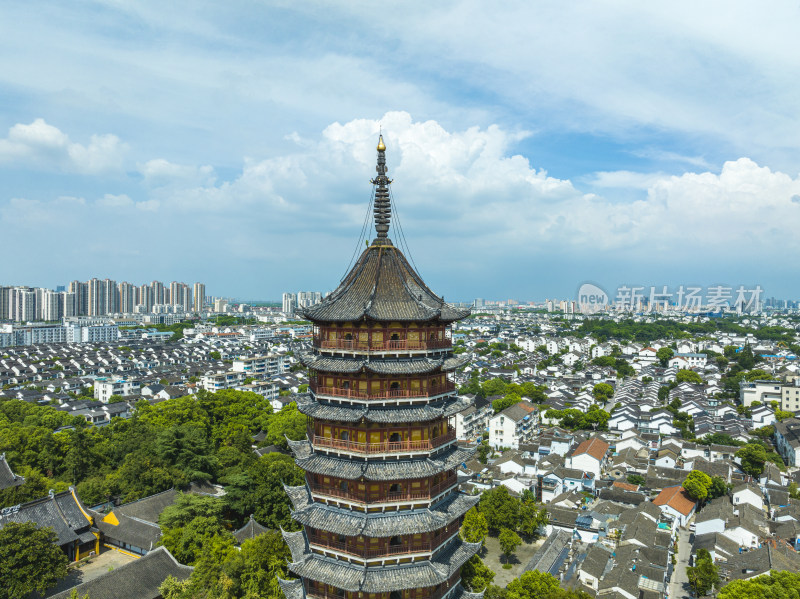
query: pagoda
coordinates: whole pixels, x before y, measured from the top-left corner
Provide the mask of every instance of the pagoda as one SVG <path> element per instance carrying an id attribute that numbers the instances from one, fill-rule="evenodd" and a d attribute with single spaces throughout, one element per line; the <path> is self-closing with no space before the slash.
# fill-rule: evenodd
<path id="1" fill-rule="evenodd" d="M 304 527 L 301 531 L 283 533 L 293 557 L 288 569 L 300 579 L 279 582 L 287 598 L 354 599 L 433 599 L 480 598 L 483 594 L 469 593 L 460 585 L 460 567 L 480 549 L 480 543 L 466 543 L 458 535 L 463 516 L 480 498 L 459 492 L 456 469 L 475 452 L 457 445 L 453 416 L 469 404 L 458 398 L 450 374 L 466 362 L 453 354 L 450 324 L 468 316 L 469 310 L 455 308 L 433 293 L 388 236 L 392 213 L 383 137 L 377 147 L 377 176 L 373 180 L 375 237 L 334 292 L 301 313 L 314 325 L 312 350 L 299 356 L 309 371 L 309 393 L 297 396 L 298 409 L 308 417 L 307 440 L 289 442 L 298 466 L 305 471 L 306 485 L 286 488 L 293 505 L 292 517 Z"/>

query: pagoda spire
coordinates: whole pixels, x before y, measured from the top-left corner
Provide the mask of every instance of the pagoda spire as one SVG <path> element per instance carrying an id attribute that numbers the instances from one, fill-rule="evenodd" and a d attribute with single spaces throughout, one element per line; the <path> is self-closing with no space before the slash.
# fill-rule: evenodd
<path id="1" fill-rule="evenodd" d="M 381 245 L 389 241 L 388 236 L 389 225 L 391 216 L 391 205 L 389 197 L 389 185 L 391 181 L 387 176 L 385 153 L 386 147 L 380 134 L 377 149 L 378 154 L 376 170 L 378 174 L 376 178 L 371 180 L 371 183 L 376 186 L 374 204 L 374 216 L 375 228 L 377 235 L 374 244 Z"/>

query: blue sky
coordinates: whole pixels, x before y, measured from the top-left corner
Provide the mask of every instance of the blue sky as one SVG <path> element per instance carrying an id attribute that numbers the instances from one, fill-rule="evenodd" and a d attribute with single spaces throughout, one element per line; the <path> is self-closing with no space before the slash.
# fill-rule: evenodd
<path id="1" fill-rule="evenodd" d="M 283 290 L 333 289 L 354 250 L 369 197 L 378 128 L 383 127 L 394 194 L 414 260 L 430 285 L 448 299 L 572 297 L 583 281 L 595 281 L 611 291 L 618 285 L 760 284 L 769 295 L 798 298 L 800 207 L 800 80 L 799 4 L 786 2 L 610 2 L 507 2 L 500 7 L 481 2 L 403 3 L 402 7 L 375 3 L 205 2 L 108 2 L 5 2 L 0 27 L 0 227 L 4 257 L 0 283 L 52 286 L 97 275 L 139 283 L 154 279 L 207 282 L 208 293 L 254 299 L 278 298 Z"/>

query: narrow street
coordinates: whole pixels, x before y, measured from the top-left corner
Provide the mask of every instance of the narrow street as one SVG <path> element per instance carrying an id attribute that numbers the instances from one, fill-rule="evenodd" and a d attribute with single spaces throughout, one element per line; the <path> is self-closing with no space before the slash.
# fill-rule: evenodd
<path id="1" fill-rule="evenodd" d="M 677 562 L 674 568 L 669 588 L 669 599 L 682 599 L 690 597 L 690 589 L 686 572 L 686 569 L 689 565 L 689 559 L 691 551 L 691 546 L 689 542 L 690 534 L 689 530 L 681 528 L 679 531 L 679 536 L 677 558 Z"/>

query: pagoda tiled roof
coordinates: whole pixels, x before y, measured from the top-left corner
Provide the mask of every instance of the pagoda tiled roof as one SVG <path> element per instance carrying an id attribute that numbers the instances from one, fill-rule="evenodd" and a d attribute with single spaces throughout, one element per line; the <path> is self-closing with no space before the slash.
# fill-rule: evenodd
<path id="1" fill-rule="evenodd" d="M 80 598 L 85 595 L 94 599 L 155 599 L 161 596 L 159 588 L 168 577 L 173 577 L 180 581 L 188 579 L 194 568 L 180 564 L 165 547 L 158 547 L 141 558 L 116 568 L 112 568 L 98 577 L 52 596 L 55 599 L 68 599 L 75 591 Z"/>
<path id="2" fill-rule="evenodd" d="M 450 495 L 433 507 L 413 511 L 367 514 L 318 503 L 312 502 L 306 486 L 286 488 L 296 510 L 291 515 L 299 523 L 310 527 L 348 536 L 362 535 L 366 537 L 390 537 L 395 535 L 416 534 L 435 531 L 451 523 L 464 514 L 479 501 L 479 496 L 460 493 Z"/>
<path id="3" fill-rule="evenodd" d="M 411 406 L 396 408 L 373 407 L 366 405 L 355 405 L 351 406 L 332 404 L 314 400 L 307 394 L 297 395 L 295 400 L 299 411 L 315 419 L 351 423 L 359 422 L 362 418 L 369 422 L 394 424 L 416 422 L 424 422 L 454 415 L 469 406 L 472 402 L 468 399 L 460 399 L 450 398 L 443 402 L 421 406 Z"/>
<path id="4" fill-rule="evenodd" d="M 54 493 L 38 499 L 5 509 L 0 515 L 0 528 L 4 527 L 8 522 L 24 523 L 31 522 L 40 527 L 51 527 L 56 535 L 58 546 L 79 540 L 89 539 L 88 532 L 93 540 L 94 536 L 89 533 L 93 520 L 73 489 L 59 493 Z"/>
<path id="5" fill-rule="evenodd" d="M 372 481 L 383 481 L 429 477 L 454 468 L 467 461 L 474 455 L 476 448 L 451 447 L 443 452 L 432 457 L 410 460 L 397 460 L 363 461 L 322 455 L 314 453 L 308 440 L 303 441 L 291 441 L 290 446 L 296 457 L 296 465 L 307 472 L 335 477 L 347 480 L 356 480 L 362 478 Z"/>
<path id="6" fill-rule="evenodd" d="M 469 359 L 462 356 L 451 356 L 444 358 L 437 358 L 419 357 L 404 359 L 370 359 L 336 357 L 309 353 L 301 353 L 297 356 L 305 366 L 319 371 L 343 373 L 355 373 L 364 370 L 378 374 L 424 374 L 440 369 L 444 371 L 451 371 L 464 366 Z"/>
<path id="7" fill-rule="evenodd" d="M 285 580 L 280 578 L 276 578 L 286 599 L 305 599 L 306 596 L 302 581 L 301 579 L 289 580 Z"/>
<path id="8" fill-rule="evenodd" d="M 284 533 L 284 537 L 291 550 L 293 562 L 289 564 L 289 569 L 299 576 L 332 585 L 345 591 L 373 593 L 398 591 L 407 589 L 431 587 L 445 582 L 471 557 L 480 549 L 482 543 L 467 543 L 457 537 L 446 547 L 438 552 L 431 560 L 393 566 L 366 567 L 348 563 L 309 552 L 304 533 L 298 533 Z"/>
<path id="9" fill-rule="evenodd" d="M 382 243 L 369 246 L 361 255 L 354 266 L 334 291 L 320 302 L 302 311 L 304 317 L 314 322 L 353 322 L 368 318 L 377 321 L 423 322 L 435 320 L 453 322 L 467 317 L 471 310 L 455 308 L 431 291 L 408 262 L 402 252 L 386 240 Z"/>

